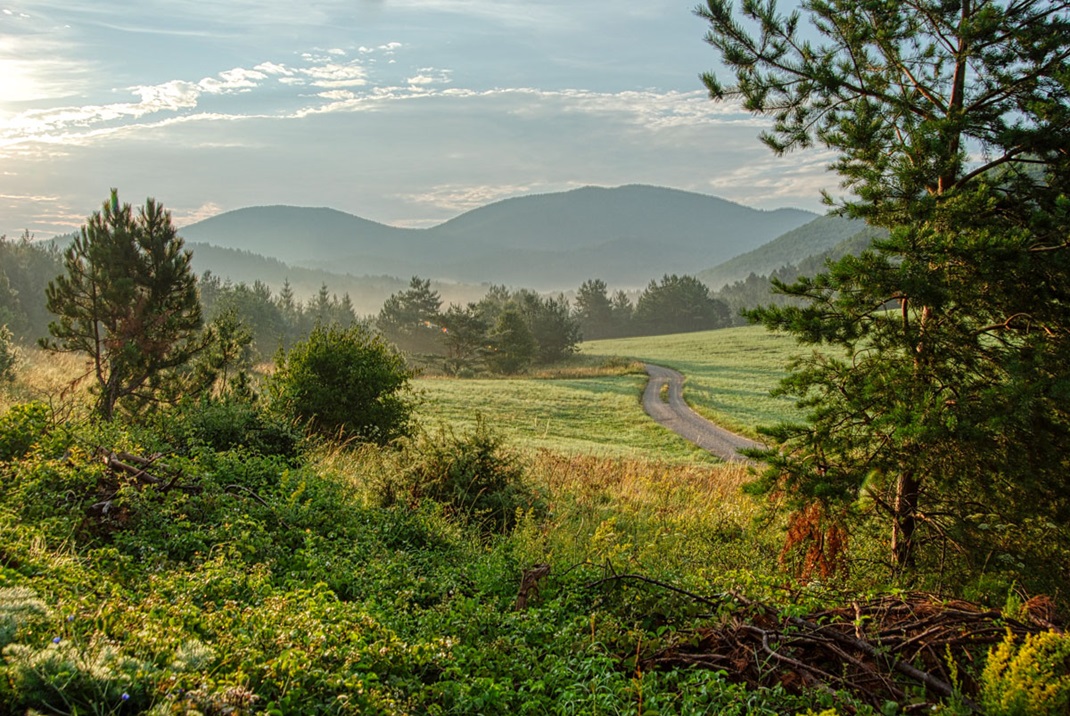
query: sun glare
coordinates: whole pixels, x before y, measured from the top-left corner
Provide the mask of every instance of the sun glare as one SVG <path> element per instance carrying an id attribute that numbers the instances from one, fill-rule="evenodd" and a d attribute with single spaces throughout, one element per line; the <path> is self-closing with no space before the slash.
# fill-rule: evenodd
<path id="1" fill-rule="evenodd" d="M 0 59 L 0 108 L 10 109 L 10 103 L 39 99 L 42 95 L 41 88 L 34 80 L 29 70 L 29 63 L 20 60 L 6 59 Z"/>

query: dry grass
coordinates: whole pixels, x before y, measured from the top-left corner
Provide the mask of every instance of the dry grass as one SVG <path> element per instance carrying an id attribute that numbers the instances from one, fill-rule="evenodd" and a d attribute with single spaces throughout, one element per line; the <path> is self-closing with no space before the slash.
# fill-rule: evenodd
<path id="1" fill-rule="evenodd" d="M 13 405 L 33 401 L 40 401 L 52 405 L 57 411 L 64 410 L 69 411 L 79 409 L 89 403 L 90 366 L 85 356 L 65 353 L 54 353 L 35 347 L 20 347 L 15 379 L 12 383 L 0 386 L 0 410 L 6 410 Z"/>
<path id="2" fill-rule="evenodd" d="M 760 505 L 739 488 L 754 477 L 746 467 L 735 464 L 702 465 L 638 459 L 566 456 L 544 450 L 533 457 L 528 469 L 529 480 L 546 495 L 550 512 L 544 520 L 521 523 L 518 552 L 530 562 L 551 561 L 559 565 L 612 563 L 614 569 L 667 574 L 701 576 L 733 569 L 746 569 L 761 558 L 760 537 L 750 535 Z"/>

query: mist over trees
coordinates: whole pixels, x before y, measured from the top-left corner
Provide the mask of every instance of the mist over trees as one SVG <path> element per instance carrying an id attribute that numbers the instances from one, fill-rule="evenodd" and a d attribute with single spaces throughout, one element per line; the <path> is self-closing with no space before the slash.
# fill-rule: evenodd
<path id="1" fill-rule="evenodd" d="M 486 369 L 499 373 L 516 373 L 534 365 L 545 365 L 561 360 L 574 352 L 580 339 L 580 329 L 567 301 L 560 297 L 546 297 L 526 289 L 512 290 L 504 286 L 492 285 L 482 299 L 463 306 L 451 304 L 444 313 L 440 311 L 441 302 L 436 292 L 430 290 L 430 280 L 413 277 L 407 290 L 393 294 L 385 303 L 376 320 L 376 327 L 387 339 L 432 367 L 440 367 L 449 374 L 474 374 Z"/>
<path id="2" fill-rule="evenodd" d="M 25 232 L 18 240 L 0 236 L 0 325 L 7 325 L 14 337 L 24 342 L 32 343 L 48 335 L 48 326 L 54 317 L 47 307 L 44 289 L 48 282 L 63 271 L 63 261 L 59 250 L 51 243 L 35 242 L 29 232 Z"/>

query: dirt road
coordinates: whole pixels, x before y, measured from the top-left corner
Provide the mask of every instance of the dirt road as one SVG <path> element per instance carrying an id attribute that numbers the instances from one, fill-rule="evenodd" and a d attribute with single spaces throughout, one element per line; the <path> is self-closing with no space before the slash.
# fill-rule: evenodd
<path id="1" fill-rule="evenodd" d="M 736 451 L 743 448 L 762 447 L 758 443 L 721 428 L 698 414 L 687 405 L 682 396 L 684 376 L 677 371 L 657 365 L 645 364 L 646 371 L 650 377 L 642 399 L 644 409 L 655 421 L 715 455 L 727 461 L 748 461 Z M 663 399 L 662 391 L 667 384 L 667 399 Z"/>

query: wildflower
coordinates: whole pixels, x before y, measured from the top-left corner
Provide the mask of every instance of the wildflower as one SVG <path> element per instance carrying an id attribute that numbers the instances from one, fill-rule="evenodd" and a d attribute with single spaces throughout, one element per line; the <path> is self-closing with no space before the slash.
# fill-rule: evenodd
<path id="1" fill-rule="evenodd" d="M 121 701 L 125 701 L 129 700 L 130 697 L 128 693 L 124 692 L 121 696 Z"/>
<path id="2" fill-rule="evenodd" d="M 60 636 L 56 636 L 52 639 L 52 643 L 57 644 L 61 643 L 61 638 Z"/>

